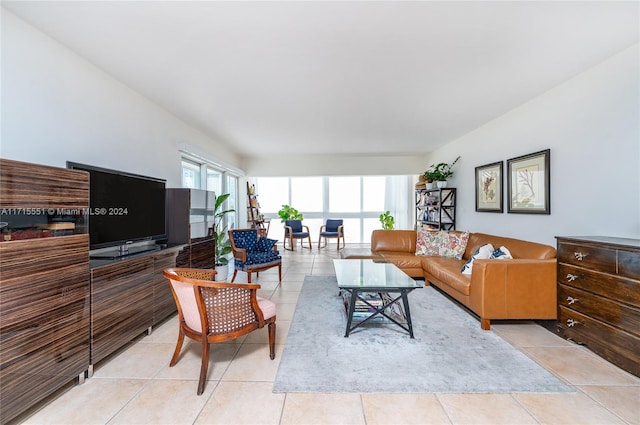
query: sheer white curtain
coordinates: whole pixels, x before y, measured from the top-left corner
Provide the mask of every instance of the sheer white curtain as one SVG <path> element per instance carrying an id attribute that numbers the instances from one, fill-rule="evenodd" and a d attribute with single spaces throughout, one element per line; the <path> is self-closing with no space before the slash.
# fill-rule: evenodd
<path id="1" fill-rule="evenodd" d="M 414 191 L 413 176 L 401 175 L 399 176 L 386 176 L 385 181 L 385 211 L 389 210 L 395 219 L 395 229 L 413 229 L 415 224 L 413 219 L 414 199 Z"/>

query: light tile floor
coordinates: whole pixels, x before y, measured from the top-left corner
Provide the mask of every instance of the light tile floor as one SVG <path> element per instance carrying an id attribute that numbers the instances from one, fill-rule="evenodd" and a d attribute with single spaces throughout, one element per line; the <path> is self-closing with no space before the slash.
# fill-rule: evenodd
<path id="1" fill-rule="evenodd" d="M 207 385 L 203 395 L 197 397 L 196 389 L 199 371 L 199 346 L 189 343 L 176 367 L 168 368 L 177 332 L 177 319 L 171 318 L 147 336 L 140 338 L 96 367 L 93 377 L 60 393 L 24 420 L 25 424 L 379 424 L 640 424 L 640 380 L 605 361 L 584 348 L 564 340 L 533 322 L 492 324 L 492 330 L 577 390 L 575 393 L 453 394 L 444 393 L 428 394 L 275 394 L 271 390 L 299 292 L 305 276 L 334 274 L 331 260 L 337 257 L 334 243 L 323 249 L 283 251 L 283 282 L 278 285 L 276 269 L 262 272 L 257 280 L 262 286 L 259 295 L 277 302 L 277 327 L 276 360 L 269 360 L 266 330 L 260 330 L 232 342 L 213 345 Z M 246 281 L 246 274 L 240 273 L 238 279 Z"/>

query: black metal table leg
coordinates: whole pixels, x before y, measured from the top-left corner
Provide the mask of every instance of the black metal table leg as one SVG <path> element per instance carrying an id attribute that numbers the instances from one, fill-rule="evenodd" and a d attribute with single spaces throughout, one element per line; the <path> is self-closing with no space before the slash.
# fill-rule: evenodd
<path id="1" fill-rule="evenodd" d="M 402 290 L 401 293 L 404 308 L 406 317 L 408 330 L 409 332 L 410 338 L 414 338 L 412 323 L 409 306 L 407 294 L 407 290 Z"/>

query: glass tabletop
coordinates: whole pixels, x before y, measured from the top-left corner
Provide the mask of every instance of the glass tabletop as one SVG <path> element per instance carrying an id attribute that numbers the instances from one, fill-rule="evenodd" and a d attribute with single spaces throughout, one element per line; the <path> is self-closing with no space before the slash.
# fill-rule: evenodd
<path id="1" fill-rule="evenodd" d="M 363 289 L 370 288 L 374 289 L 409 288 L 416 288 L 422 286 L 392 263 L 380 262 L 375 262 L 370 259 L 334 259 L 333 261 L 339 288 L 349 289 L 350 288 L 358 288 Z"/>

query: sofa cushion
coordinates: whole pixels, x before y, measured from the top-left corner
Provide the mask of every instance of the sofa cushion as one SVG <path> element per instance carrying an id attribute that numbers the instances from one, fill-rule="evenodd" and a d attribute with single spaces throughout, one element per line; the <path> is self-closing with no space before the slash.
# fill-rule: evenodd
<path id="1" fill-rule="evenodd" d="M 470 234 L 466 232 L 461 233 L 440 231 L 440 240 L 439 255 L 443 257 L 452 258 L 459 260 L 463 258 Z"/>
<path id="2" fill-rule="evenodd" d="M 373 231 L 372 230 L 371 243 L 371 251 L 374 253 L 378 253 L 384 251 L 397 252 L 403 252 L 409 254 L 414 254 L 416 250 L 416 230 L 384 230 L 378 229 Z"/>
<path id="3" fill-rule="evenodd" d="M 384 260 L 394 264 L 399 268 L 403 270 L 408 269 L 422 269 L 422 257 L 418 256 L 411 255 L 407 255 L 406 253 L 393 252 L 389 253 L 385 252 L 382 256 Z"/>
<path id="4" fill-rule="evenodd" d="M 470 294 L 471 276 L 467 275 L 463 275 L 460 271 L 465 261 L 451 258 L 441 257 L 423 257 L 422 262 L 422 266 L 426 273 L 434 277 L 440 284 L 444 284 L 461 293 L 467 296 Z"/>
<path id="5" fill-rule="evenodd" d="M 556 258 L 556 249 L 551 246 L 528 241 L 480 233 L 472 233 L 470 235 L 465 254 L 463 258 L 467 258 L 471 257 L 478 247 L 490 243 L 495 247 L 506 246 L 509 250 L 514 259 L 551 259 Z"/>
<path id="6" fill-rule="evenodd" d="M 438 231 L 418 230 L 416 238 L 416 255 L 437 256 L 441 256 L 450 258 L 461 259 L 465 251 L 469 236 L 469 232 L 442 231 Z"/>
<path id="7" fill-rule="evenodd" d="M 495 250 L 492 244 L 485 244 L 477 249 L 475 252 L 467 261 L 463 266 L 461 270 L 462 274 L 470 275 L 472 274 L 473 262 L 477 259 L 487 259 L 491 258 Z"/>
<path id="8" fill-rule="evenodd" d="M 415 255 L 422 256 L 426 255 L 431 256 L 435 256 L 439 255 L 440 239 L 440 231 L 426 230 L 418 229 L 416 237 L 416 248 Z"/>

